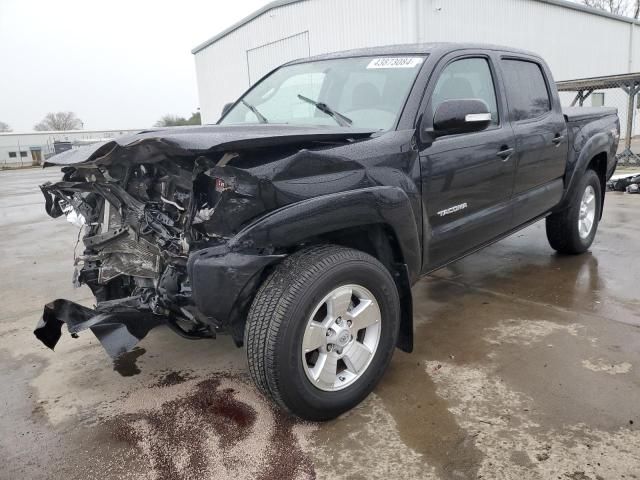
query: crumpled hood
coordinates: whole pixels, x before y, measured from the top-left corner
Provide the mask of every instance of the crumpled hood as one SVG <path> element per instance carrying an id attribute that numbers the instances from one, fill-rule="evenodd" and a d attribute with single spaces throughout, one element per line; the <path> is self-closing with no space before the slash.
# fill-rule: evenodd
<path id="1" fill-rule="evenodd" d="M 186 267 L 189 255 L 207 246 L 218 245 L 232 238 L 250 219 L 307 196 L 319 173 L 324 180 L 319 188 L 327 188 L 326 179 L 348 178 L 359 184 L 363 174 L 361 164 L 328 151 L 360 141 L 367 142 L 373 131 L 340 127 L 298 127 L 271 124 L 265 125 L 188 127 L 150 130 L 65 152 L 48 160 L 47 164 L 65 166 L 62 181 L 41 185 L 47 213 L 54 218 L 64 215 L 75 224 L 82 225 L 84 250 L 75 259 L 74 283 L 88 285 L 97 301 L 93 310 L 61 298 L 47 304 L 34 334 L 52 350 L 60 338 L 63 324 L 73 336 L 90 328 L 113 358 L 129 350 L 155 326 L 165 324 L 187 338 L 209 338 L 215 335 L 222 321 L 199 311 L 192 298 L 192 288 Z"/>
<path id="2" fill-rule="evenodd" d="M 97 143 L 77 149 L 66 151 L 52 157 L 46 161 L 45 165 L 73 165 L 85 163 L 105 164 L 109 162 L 114 153 L 121 149 L 138 151 L 139 153 L 131 155 L 131 161 L 136 162 L 148 161 L 160 144 L 165 152 L 170 151 L 176 155 L 187 154 L 191 155 L 195 152 L 221 151 L 236 148 L 252 148 L 282 145 L 306 141 L 338 141 L 352 138 L 359 139 L 371 136 L 376 131 L 368 129 L 357 129 L 346 127 L 308 127 L 273 124 L 268 125 L 251 125 L 231 126 L 211 125 L 196 127 L 177 127 L 162 129 L 145 130 L 133 135 L 122 136 L 112 140 Z"/>

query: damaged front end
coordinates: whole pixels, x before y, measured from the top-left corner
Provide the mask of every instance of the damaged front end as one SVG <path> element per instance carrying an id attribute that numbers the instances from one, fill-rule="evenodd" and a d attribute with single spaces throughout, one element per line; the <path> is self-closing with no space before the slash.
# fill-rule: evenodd
<path id="1" fill-rule="evenodd" d="M 47 304 L 34 334 L 52 350 L 60 338 L 63 323 L 73 336 L 89 328 L 113 358 L 129 350 L 155 326 L 165 324 L 179 334 L 190 339 L 208 338 L 230 327 L 227 317 L 235 304 L 245 302 L 242 289 L 256 281 L 257 272 L 283 257 L 275 251 L 234 243 L 233 238 L 248 222 L 271 210 L 317 193 L 304 188 L 295 180 L 290 184 L 280 177 L 295 174 L 300 165 L 307 165 L 299 174 L 305 176 L 314 168 L 331 169 L 327 164 L 307 161 L 312 153 L 303 146 L 347 144 L 358 138 L 370 137 L 370 131 L 338 131 L 281 127 L 243 129 L 213 126 L 160 132 L 147 132 L 62 153 L 49 160 L 47 165 L 62 165 L 63 181 L 41 185 L 47 213 L 54 218 L 62 216 L 81 228 L 82 249 L 76 248 L 74 284 L 88 286 L 97 300 L 93 310 L 61 298 Z M 347 161 L 333 159 L 334 168 L 345 170 L 344 177 L 359 181 Z M 234 338 L 240 344 L 241 334 L 233 330 Z"/>
<path id="2" fill-rule="evenodd" d="M 190 158 L 168 156 L 143 158 L 132 162 L 128 155 L 117 155 L 113 153 L 96 161 L 63 167 L 64 177 L 61 182 L 40 186 L 46 201 L 46 211 L 53 218 L 66 215 L 68 220 L 82 228 L 84 252 L 75 258 L 74 284 L 86 284 L 94 294 L 97 302 L 95 309 L 88 309 L 67 300 L 57 300 L 47 305 L 34 334 L 52 350 L 60 337 L 62 323 L 66 323 L 72 336 L 87 328 L 94 332 L 110 355 L 115 356 L 130 349 L 154 327 L 160 324 L 167 324 L 179 333 L 190 338 L 203 338 L 214 336 L 214 327 L 193 307 L 186 265 L 189 252 L 195 245 L 212 242 L 203 229 L 203 219 L 211 213 L 210 199 L 201 204 L 194 196 L 193 179 L 207 167 L 205 158 L 202 165 Z"/>

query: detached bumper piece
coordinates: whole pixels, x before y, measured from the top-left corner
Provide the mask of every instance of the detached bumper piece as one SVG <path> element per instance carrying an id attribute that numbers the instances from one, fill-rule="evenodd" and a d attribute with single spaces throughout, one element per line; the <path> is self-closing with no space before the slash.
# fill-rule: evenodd
<path id="1" fill-rule="evenodd" d="M 116 309 L 111 306 L 98 307 L 94 310 L 65 299 L 58 299 L 45 305 L 43 314 L 34 331 L 35 336 L 45 345 L 53 350 L 60 338 L 62 325 L 66 324 L 70 334 L 74 337 L 83 330 L 89 329 L 93 332 L 109 355 L 114 358 L 130 350 L 156 326 L 166 323 L 166 317 L 156 315 L 149 311 L 141 311 L 133 308 L 120 306 Z"/>

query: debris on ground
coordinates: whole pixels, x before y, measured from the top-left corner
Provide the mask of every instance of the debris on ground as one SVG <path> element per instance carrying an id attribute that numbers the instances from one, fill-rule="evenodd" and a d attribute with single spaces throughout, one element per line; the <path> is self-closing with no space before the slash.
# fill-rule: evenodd
<path id="1" fill-rule="evenodd" d="M 625 192 L 630 193 L 640 193 L 640 174 L 636 174 L 628 176 L 615 178 L 610 180 L 607 184 L 608 190 L 615 191 Z"/>

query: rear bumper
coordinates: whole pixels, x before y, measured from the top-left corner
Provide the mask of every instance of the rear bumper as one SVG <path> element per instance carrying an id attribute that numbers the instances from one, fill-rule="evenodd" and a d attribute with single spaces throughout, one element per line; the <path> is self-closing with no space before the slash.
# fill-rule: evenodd
<path id="1" fill-rule="evenodd" d="M 233 323 L 246 308 L 259 284 L 262 277 L 262 273 L 266 267 L 280 261 L 286 255 L 264 255 L 233 252 L 225 245 L 199 250 L 191 254 L 188 261 L 187 268 L 192 288 L 192 299 L 200 312 L 213 320 L 219 326 L 227 326 Z"/>

